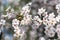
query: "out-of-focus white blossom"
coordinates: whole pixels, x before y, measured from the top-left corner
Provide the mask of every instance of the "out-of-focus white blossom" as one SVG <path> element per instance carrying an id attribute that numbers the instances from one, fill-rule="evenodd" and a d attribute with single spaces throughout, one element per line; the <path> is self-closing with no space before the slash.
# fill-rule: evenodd
<path id="1" fill-rule="evenodd" d="M 45 38 L 43 37 L 41 37 L 41 40 L 45 40 Z"/>
<path id="2" fill-rule="evenodd" d="M 33 3 L 31 2 L 28 3 L 28 4 L 25 5 L 31 5 Z"/>
<path id="3" fill-rule="evenodd" d="M 12 18 L 11 15 L 12 17 L 12 13 L 7 13 L 8 19 Z"/>
<path id="4" fill-rule="evenodd" d="M 5 16 L 9 18 L 7 19 L 13 18 L 17 15 L 14 14 L 14 10 L 13 7 L 12 9 L 10 5 L 6 10 L 7 14 L 3 16 Z"/>
<path id="5" fill-rule="evenodd" d="M 56 29 L 57 35 L 60 40 L 60 24 L 57 24 Z"/>
<path id="6" fill-rule="evenodd" d="M 48 27 L 45 27 L 45 34 L 49 37 L 54 37 L 55 33 L 55 28 L 51 26 L 50 27 L 46 26 Z"/>
<path id="7" fill-rule="evenodd" d="M 12 24 L 12 25 L 14 28 L 14 33 L 15 31 L 14 37 L 22 37 L 24 35 L 24 31 L 20 29 L 22 28 L 19 28 L 19 20 L 15 19 L 13 19 Z"/>
<path id="8" fill-rule="evenodd" d="M 43 18 L 43 24 L 47 26 L 48 25 L 49 26 L 53 26 L 57 23 L 54 13 L 52 11 L 52 13 L 48 15 L 46 14 L 48 16 L 44 17 Z"/>
<path id="9" fill-rule="evenodd" d="M 60 15 L 60 10 L 57 10 L 58 15 Z"/>
<path id="10" fill-rule="evenodd" d="M 48 16 L 48 12 L 44 12 L 43 14 L 44 18 L 47 18 Z"/>
<path id="11" fill-rule="evenodd" d="M 6 21 L 7 20 L 1 19 L 0 21 L 0 25 L 5 25 Z"/>
<path id="12" fill-rule="evenodd" d="M 35 29 L 40 28 L 38 27 L 42 24 L 42 20 L 37 16 L 34 16 L 33 20 L 32 18 L 33 22 L 32 28 Z"/>
<path id="13" fill-rule="evenodd" d="M 56 18 L 56 21 L 59 22 L 60 22 L 60 16 L 59 14 Z"/>
<path id="14" fill-rule="evenodd" d="M 0 21 L 0 35 L 3 30 L 3 26 L 5 26 L 6 22 L 6 20 L 2 19 Z"/>
<path id="15" fill-rule="evenodd" d="M 30 40 L 35 40 L 35 39 L 37 36 L 37 32 L 34 30 L 33 30 L 29 32 L 30 36 Z"/>
<path id="16" fill-rule="evenodd" d="M 56 7 L 58 15 L 60 15 L 60 3 L 56 5 Z"/>
<path id="17" fill-rule="evenodd" d="M 7 14 L 6 15 L 2 15 L 3 19 L 4 17 L 8 17 L 8 19 L 13 18 L 17 15 L 14 14 L 14 10 L 13 7 L 12 9 L 10 5 L 6 10 Z"/>
<path id="18" fill-rule="evenodd" d="M 7 15 L 1 15 L 1 18 L 7 17 Z"/>
<path id="19" fill-rule="evenodd" d="M 59 10 L 60 10 L 60 3 L 56 5 L 56 9 Z"/>
<path id="20" fill-rule="evenodd" d="M 7 34 L 4 39 L 5 40 L 10 40 L 10 38 Z"/>
<path id="21" fill-rule="evenodd" d="M 15 14 L 7 12 L 7 15 L 8 19 L 13 18 L 16 16 Z"/>

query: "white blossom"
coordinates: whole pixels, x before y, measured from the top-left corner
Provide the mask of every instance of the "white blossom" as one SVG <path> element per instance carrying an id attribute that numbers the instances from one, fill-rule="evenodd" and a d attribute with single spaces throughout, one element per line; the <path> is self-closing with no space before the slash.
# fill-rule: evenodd
<path id="1" fill-rule="evenodd" d="M 19 29 L 19 20 L 15 19 L 13 19 L 12 24 L 12 25 L 14 28 L 14 33 L 15 31 L 14 37 L 22 37 L 24 33 L 23 29 L 22 31 L 20 27 Z"/>
<path id="2" fill-rule="evenodd" d="M 19 37 L 22 38 L 25 32 L 22 30 L 18 28 L 16 31 L 16 29 L 14 30 L 15 34 L 14 35 L 15 37 Z"/>
<path id="3" fill-rule="evenodd" d="M 56 7 L 58 15 L 60 15 L 60 3 L 56 5 Z"/>
<path id="4" fill-rule="evenodd" d="M 49 26 L 53 26 L 57 23 L 55 18 L 54 18 L 50 20 L 49 19 L 48 24 Z"/>
<path id="5" fill-rule="evenodd" d="M 38 10 L 33 10 L 33 12 L 34 14 L 30 14 L 30 11 L 31 11 L 31 5 L 32 5 L 32 2 L 30 2 L 24 6 L 22 7 L 22 9 L 20 10 L 20 14 L 23 15 L 23 17 L 22 20 L 19 20 L 15 18 L 18 15 L 19 11 L 14 11 L 14 9 L 10 6 L 5 10 L 7 14 L 6 15 L 3 14 L 3 15 L 1 15 L 0 26 L 2 26 L 0 27 L 0 33 L 2 32 L 3 29 L 2 28 L 3 28 L 3 26 L 5 27 L 6 26 L 7 29 L 7 26 L 5 24 L 6 23 L 7 17 L 8 19 L 12 19 L 12 26 L 14 29 L 13 31 L 14 31 L 14 34 L 13 35 L 14 37 L 18 37 L 19 38 L 20 37 L 20 40 L 25 40 L 25 36 L 24 35 L 25 35 L 25 32 L 29 31 L 29 34 L 30 34 L 30 40 L 35 40 L 36 37 L 40 37 L 39 40 L 47 40 L 44 37 L 47 36 L 47 37 L 54 37 L 56 32 L 59 39 L 60 39 L 60 3 L 59 4 L 57 4 L 55 8 L 58 10 L 56 11 L 58 13 L 57 16 L 55 14 L 54 12 L 49 13 L 47 11 L 51 12 L 49 10 L 46 11 L 47 10 L 42 7 L 42 8 L 39 7 L 39 9 Z M 17 6 L 18 5 L 19 6 L 19 2 L 20 0 L 18 0 L 16 1 L 16 0 L 8 0 L 9 2 L 13 3 L 13 5 Z M 7 36 L 5 37 L 5 40 L 9 40 L 9 38 L 8 38 L 9 36 Z M 7 25 L 9 23 L 9 25 L 8 26 L 11 26 L 11 23 L 9 23 L 10 21 L 9 22 L 7 21 Z M 30 26 L 32 30 L 29 30 Z M 44 31 L 45 35 L 42 34 Z M 5 19 L 2 19 L 2 18 L 6 18 L 6 20 Z M 46 9 L 49 9 L 50 7 Z M 44 37 L 41 37 L 43 35 Z M 52 9 L 51 11 L 53 11 Z M 55 25 L 57 25 L 56 27 Z M 44 18 L 42 19 L 42 18 Z M 45 26 L 43 27 L 43 26 Z M 40 27 L 42 27 L 40 28 Z M 37 30 L 37 29 L 39 29 Z M 37 34 L 39 34 L 37 35 Z M 48 6 L 49 6 L 49 5 Z M 37 13 L 37 14 L 36 14 Z M 35 14 L 36 14 L 36 15 Z M 41 17 L 42 16 L 42 17 Z M 10 27 L 9 28 L 10 28 Z M 44 28 L 45 27 L 45 28 Z M 45 30 L 44 30 L 45 29 Z M 8 30 L 9 31 L 9 30 Z M 37 32 L 38 31 L 38 32 Z M 39 33 L 38 32 L 39 32 Z M 6 39 L 7 38 L 7 39 Z"/>
<path id="6" fill-rule="evenodd" d="M 54 13 L 52 11 L 52 13 L 43 18 L 43 24 L 47 26 L 53 26 L 57 23 Z"/>
<path id="7" fill-rule="evenodd" d="M 36 15 L 33 19 L 33 21 L 37 21 L 40 25 L 42 22 L 42 20 L 37 16 Z"/>
<path id="8" fill-rule="evenodd" d="M 59 14 L 56 18 L 56 21 L 59 22 L 60 22 L 60 16 Z"/>
<path id="9" fill-rule="evenodd" d="M 49 14 L 48 19 L 53 19 L 55 17 L 54 12 L 53 12 Z"/>
<path id="10" fill-rule="evenodd" d="M 22 14 L 26 15 L 27 13 L 28 15 L 31 9 L 29 8 L 31 7 L 27 5 L 23 7 L 21 13 Z"/>
<path id="11" fill-rule="evenodd" d="M 48 16 L 48 12 L 44 12 L 43 14 L 44 18 L 47 18 Z"/>
<path id="12" fill-rule="evenodd" d="M 31 19 L 32 21 L 32 16 L 30 15 L 25 15 L 23 19 L 20 24 L 23 25 L 28 25 L 32 22 Z"/>
<path id="13" fill-rule="evenodd" d="M 38 13 L 41 17 L 41 14 L 45 12 L 46 9 L 41 8 L 39 10 L 38 8 Z"/>
<path id="14" fill-rule="evenodd" d="M 34 16 L 33 20 L 32 18 L 33 22 L 32 28 L 35 29 L 40 28 L 38 27 L 42 24 L 42 20 L 37 16 Z"/>
<path id="15" fill-rule="evenodd" d="M 19 20 L 15 19 L 13 19 L 12 22 L 12 26 L 14 27 L 19 25 Z"/>

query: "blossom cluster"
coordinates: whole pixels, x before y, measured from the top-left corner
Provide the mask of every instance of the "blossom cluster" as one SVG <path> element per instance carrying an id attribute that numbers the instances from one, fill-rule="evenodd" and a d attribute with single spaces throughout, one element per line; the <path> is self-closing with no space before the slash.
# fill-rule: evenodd
<path id="1" fill-rule="evenodd" d="M 36 13 L 37 15 L 35 15 L 33 16 L 32 14 L 34 13 L 31 14 L 30 12 L 31 12 L 31 5 L 32 5 L 32 2 L 29 3 L 25 5 L 24 7 L 21 9 L 20 13 L 19 13 L 20 15 L 18 16 L 19 17 L 19 19 L 18 18 L 16 18 L 17 17 L 18 12 L 15 11 L 13 8 L 9 6 L 8 8 L 6 9 L 6 15 L 3 14 L 3 15 L 1 15 L 0 26 L 2 27 L 3 26 L 6 24 L 7 20 L 11 20 L 10 22 L 11 22 L 11 24 L 12 26 L 11 27 L 15 28 L 13 30 L 14 31 L 14 34 L 13 33 L 14 37 L 18 37 L 19 38 L 20 37 L 20 38 L 23 38 L 24 35 L 25 35 L 26 32 L 26 29 L 25 29 L 27 27 L 27 30 L 30 32 L 30 38 L 31 40 L 35 40 L 34 38 L 36 38 L 38 33 L 36 32 L 38 28 L 39 29 L 40 27 L 42 27 L 41 25 L 45 25 L 45 26 L 43 26 L 45 30 L 42 31 L 43 32 L 45 33 L 41 35 L 44 35 L 45 34 L 45 36 L 49 37 L 49 38 L 53 38 L 56 34 L 57 33 L 58 39 L 60 39 L 60 4 L 57 4 L 56 7 L 55 7 L 57 11 L 57 13 L 58 15 L 56 16 L 54 12 L 48 13 L 45 8 L 42 7 L 38 9 L 38 12 Z M 40 37 L 39 40 L 45 40 L 44 36 Z M 31 28 L 32 28 L 32 31 L 31 31 Z M 22 15 L 23 17 L 21 17 Z M 38 30 L 41 31 L 41 30 Z M 30 27 L 28 28 L 28 27 Z M 29 30 L 30 29 L 30 31 Z M 21 18 L 22 18 L 22 19 Z M 20 19 L 20 20 L 19 19 Z M 25 28 L 24 27 L 25 27 Z M 0 31 L 1 32 L 1 31 Z M 22 40 L 22 39 L 21 40 Z"/>

